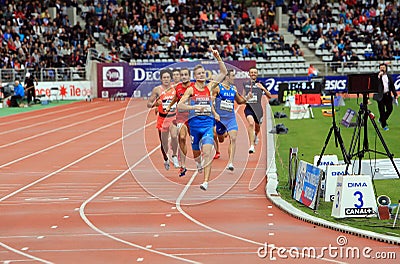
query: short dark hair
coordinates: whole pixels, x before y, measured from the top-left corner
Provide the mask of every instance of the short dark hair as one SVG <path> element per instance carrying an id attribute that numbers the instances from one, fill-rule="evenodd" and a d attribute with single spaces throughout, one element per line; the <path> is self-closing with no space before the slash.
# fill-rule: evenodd
<path id="1" fill-rule="evenodd" d="M 388 68 L 388 67 L 386 63 L 381 63 L 379 66 L 379 67 L 384 66 L 385 66 L 385 69 L 387 72 Z"/>
<path id="2" fill-rule="evenodd" d="M 160 78 L 166 73 L 168 73 L 172 79 L 172 71 L 169 69 L 162 69 L 160 72 Z"/>

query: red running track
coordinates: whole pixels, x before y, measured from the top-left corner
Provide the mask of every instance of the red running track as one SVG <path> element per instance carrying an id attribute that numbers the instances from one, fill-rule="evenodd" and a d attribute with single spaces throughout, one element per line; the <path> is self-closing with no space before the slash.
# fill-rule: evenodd
<path id="1" fill-rule="evenodd" d="M 318 255 L 323 247 L 335 246 L 343 250 L 353 247 L 360 249 L 371 247 L 371 256 L 378 252 L 395 252 L 399 258 L 399 247 L 350 235 L 344 235 L 338 232 L 309 224 L 293 218 L 273 206 L 265 197 L 266 146 L 265 137 L 261 139 L 256 154 L 249 156 L 247 152 L 248 144 L 242 112 L 243 108 L 239 108 L 239 127 L 235 173 L 225 171 L 227 160 L 227 143 L 223 143 L 221 159 L 214 162 L 211 181 L 207 192 L 199 190 L 203 175 L 192 169 L 185 177 L 179 178 L 175 168 L 164 170 L 152 111 L 147 111 L 144 100 L 111 102 L 98 100 L 91 103 L 82 102 L 1 118 L 0 139 L 0 262 L 5 263 L 266 263 L 274 260 L 279 263 L 399 263 L 394 260 L 346 256 L 337 251 L 338 257 L 326 251 L 319 259 L 312 258 L 312 252 L 304 249 L 315 249 Z M 347 241 L 346 245 L 338 246 L 338 236 Z M 305 253 L 296 258 L 288 253 L 289 249 L 293 255 L 296 251 Z M 189 166 L 194 167 L 193 161 L 188 160 Z M 267 244 L 267 255 L 262 249 Z"/>

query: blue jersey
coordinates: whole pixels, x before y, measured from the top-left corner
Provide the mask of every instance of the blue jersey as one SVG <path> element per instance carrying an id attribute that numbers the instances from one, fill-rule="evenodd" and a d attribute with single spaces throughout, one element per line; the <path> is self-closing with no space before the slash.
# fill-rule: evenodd
<path id="1" fill-rule="evenodd" d="M 220 116 L 221 120 L 223 118 L 235 118 L 234 108 L 234 104 L 235 98 L 237 92 L 234 86 L 232 85 L 231 84 L 228 90 L 224 85 L 220 84 L 219 85 L 219 93 L 216 98 L 215 101 L 216 111 Z"/>

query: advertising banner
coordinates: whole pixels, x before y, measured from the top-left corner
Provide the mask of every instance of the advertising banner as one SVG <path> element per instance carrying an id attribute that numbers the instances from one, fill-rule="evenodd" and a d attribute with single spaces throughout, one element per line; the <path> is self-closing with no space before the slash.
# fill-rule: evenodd
<path id="1" fill-rule="evenodd" d="M 155 86 L 160 85 L 160 70 L 165 68 L 176 69 L 187 68 L 191 70 L 197 65 L 199 64 L 203 65 L 206 71 L 206 78 L 210 79 L 212 75 L 215 75 L 219 73 L 219 66 L 217 60 L 202 60 L 200 61 L 164 62 L 156 62 L 135 64 L 119 63 L 102 63 L 98 64 L 97 75 L 98 73 L 98 92 L 97 96 L 101 98 L 105 95 L 112 96 L 117 93 L 130 97 L 134 95 L 144 97 L 148 97 Z M 249 68 L 256 65 L 256 61 L 226 61 L 225 63 L 228 69 L 234 69 L 237 73 L 236 78 L 241 79 L 248 78 L 247 73 Z M 193 76 L 190 77 L 193 81 Z"/>
<path id="2" fill-rule="evenodd" d="M 291 77 L 274 77 L 260 78 L 260 80 L 272 94 L 279 95 L 279 87 L 281 83 L 287 84 L 298 89 L 304 89 L 306 90 L 313 86 L 312 82 L 317 82 L 322 84 L 321 90 L 328 92 L 332 92 L 336 93 L 341 92 L 347 92 L 348 78 L 345 74 L 344 76 L 326 76 L 323 78 L 319 78 L 311 79 L 307 76 Z M 392 74 L 393 79 L 395 83 L 395 87 L 398 92 L 400 89 L 400 74 Z"/>
<path id="3" fill-rule="evenodd" d="M 299 202 L 312 209 L 316 209 L 317 205 L 319 188 L 320 188 L 322 170 L 315 166 L 311 164 L 304 161 L 300 161 L 296 175 L 296 177 L 294 189 L 293 198 Z"/>
<path id="4" fill-rule="evenodd" d="M 191 70 L 198 64 L 203 65 L 206 70 L 208 79 L 214 74 L 218 74 L 219 69 L 217 61 L 213 60 L 201 60 L 197 61 L 167 62 L 154 62 L 133 64 L 123 63 L 99 63 L 97 69 L 98 79 L 98 97 L 102 97 L 102 93 L 111 96 L 118 92 L 130 97 L 134 94 L 144 97 L 148 96 L 154 87 L 160 84 L 159 77 L 160 70 L 164 68 L 174 69 L 187 68 Z M 348 80 L 347 74 L 343 76 L 329 76 L 314 78 L 310 78 L 306 76 L 266 77 L 258 78 L 272 94 L 278 95 L 280 90 L 280 84 L 287 84 L 287 90 L 305 91 L 302 93 L 310 93 L 309 89 L 315 91 L 338 92 L 347 92 Z M 236 78 L 248 78 L 247 73 L 249 68 L 256 65 L 256 61 L 226 61 L 227 69 L 236 69 L 237 73 Z M 392 74 L 395 84 L 396 90 L 400 90 L 400 74 Z M 238 83 L 238 91 L 242 90 L 242 85 Z"/>
<path id="5" fill-rule="evenodd" d="M 83 100 L 89 96 L 92 96 L 91 92 L 91 88 L 90 81 L 69 81 L 71 82 L 65 81 L 67 82 L 40 82 L 36 87 L 36 95 L 46 95 L 47 98 L 51 100 L 53 99 L 55 89 L 53 88 L 58 88 L 57 96 L 59 100 Z"/>

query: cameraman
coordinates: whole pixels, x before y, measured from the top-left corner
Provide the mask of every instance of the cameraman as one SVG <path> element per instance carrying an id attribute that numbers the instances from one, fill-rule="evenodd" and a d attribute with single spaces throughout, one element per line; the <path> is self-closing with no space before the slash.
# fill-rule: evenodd
<path id="1" fill-rule="evenodd" d="M 378 92 L 375 98 L 378 103 L 378 107 L 380 115 L 379 121 L 382 127 L 385 131 L 389 130 L 387 123 L 387 121 L 393 109 L 393 98 L 391 94 L 393 94 L 394 98 L 397 99 L 397 94 L 395 89 L 394 82 L 391 76 L 387 74 L 387 65 L 383 63 L 379 65 L 378 82 Z"/>

